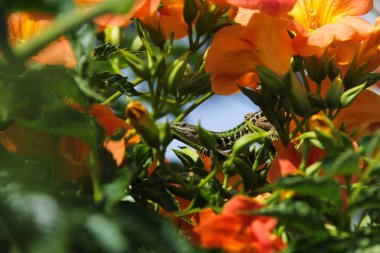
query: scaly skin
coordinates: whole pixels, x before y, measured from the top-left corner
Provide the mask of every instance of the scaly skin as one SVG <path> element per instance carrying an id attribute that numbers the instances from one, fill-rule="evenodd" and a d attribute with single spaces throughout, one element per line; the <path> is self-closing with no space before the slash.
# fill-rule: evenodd
<path id="1" fill-rule="evenodd" d="M 245 135 L 252 132 L 249 126 L 251 124 L 259 128 L 269 132 L 270 131 L 274 135 L 275 128 L 268 121 L 261 111 L 257 112 L 251 113 L 245 115 L 245 120 L 234 128 L 225 131 L 219 132 L 211 132 L 216 136 L 217 144 L 216 149 L 221 151 L 230 150 L 235 142 L 240 138 Z M 196 149 L 203 148 L 199 138 L 196 126 L 188 123 L 182 122 L 174 123 L 170 125 L 172 130 L 174 133 L 174 137 L 182 141 L 191 146 L 197 145 Z"/>

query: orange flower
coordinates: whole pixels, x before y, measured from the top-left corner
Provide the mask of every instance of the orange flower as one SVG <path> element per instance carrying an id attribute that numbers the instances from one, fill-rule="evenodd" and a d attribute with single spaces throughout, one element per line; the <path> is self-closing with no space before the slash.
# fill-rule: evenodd
<path id="1" fill-rule="evenodd" d="M 54 141 L 56 136 L 46 133 L 36 131 L 20 126 L 16 124 L 12 124 L 3 131 L 0 136 L 0 141 L 4 148 L 13 153 L 32 156 L 39 158 L 56 167 L 55 173 L 57 178 L 71 181 L 75 181 L 83 177 L 90 177 L 90 173 L 87 166 L 87 162 L 90 151 L 89 145 L 80 139 L 72 136 L 64 136 L 60 138 L 57 146 Z M 104 105 L 95 104 L 90 107 L 89 112 L 98 122 L 104 129 L 108 138 L 120 129 L 124 129 L 126 132 L 125 136 L 119 141 L 114 141 L 107 138 L 104 142 L 105 148 L 110 151 L 119 166 L 124 159 L 125 150 L 128 146 L 140 141 L 139 135 L 131 136 L 131 127 L 125 123 L 122 119 L 117 118 L 113 113 L 111 109 Z"/>
<path id="2" fill-rule="evenodd" d="M 136 134 L 132 134 L 133 127 L 128 124 L 123 120 L 115 116 L 115 115 L 110 108 L 104 105 L 99 104 L 95 104 L 90 107 L 89 112 L 98 122 L 104 129 L 107 137 L 109 137 L 116 132 L 122 128 L 125 132 L 124 136 L 119 140 L 106 139 L 104 143 L 104 147 L 110 152 L 118 165 L 119 165 L 123 162 L 125 155 L 125 151 L 128 147 L 141 141 L 140 136 Z"/>
<path id="3" fill-rule="evenodd" d="M 226 0 L 224 1 L 233 6 L 235 6 L 245 8 L 247 9 L 258 10 L 264 13 L 266 13 L 272 16 L 277 16 L 281 14 L 286 13 L 292 9 L 296 1 L 297 0 L 249 0 L 251 1 L 243 0 Z"/>
<path id="4" fill-rule="evenodd" d="M 44 14 L 27 12 L 18 12 L 10 15 L 8 19 L 8 25 L 9 37 L 11 44 L 18 46 L 24 43 L 31 38 L 47 27 L 52 23 L 53 16 Z M 66 38 L 62 37 L 48 46 L 38 54 L 31 59 L 34 61 L 42 64 L 57 65 L 62 65 L 67 67 L 72 68 L 77 64 L 75 56 L 69 43 Z"/>
<path id="5" fill-rule="evenodd" d="M 379 67 L 380 63 L 380 19 L 379 17 L 376 21 L 374 30 L 372 31 L 370 35 L 360 46 L 356 62 L 356 65 L 359 66 L 362 64 L 366 64 L 365 73 L 368 73 L 373 71 Z"/>
<path id="6" fill-rule="evenodd" d="M 282 242 L 281 238 L 272 233 L 276 225 L 276 219 L 262 216 L 251 215 L 250 212 L 257 210 L 263 207 L 263 198 L 260 196 L 255 198 L 251 198 L 243 196 L 235 196 L 230 200 L 225 205 L 221 214 L 209 218 L 194 229 L 197 236 L 198 243 L 203 247 L 208 248 L 220 248 L 226 252 L 237 253 L 259 252 L 266 253 L 277 252 L 285 249 L 286 245 Z"/>
<path id="7" fill-rule="evenodd" d="M 104 30 L 107 26 L 124 27 L 128 27 L 131 22 L 132 15 L 139 17 L 149 15 L 153 13 L 157 9 L 159 4 L 159 0 L 137 0 L 129 13 L 121 15 L 111 14 L 106 14 L 101 16 L 94 19 L 94 23 L 97 25 L 99 30 Z M 79 7 L 90 7 L 94 5 L 105 1 L 103 0 L 75 0 L 75 4 Z"/>
<path id="8" fill-rule="evenodd" d="M 170 32 L 173 31 L 174 33 L 174 38 L 177 39 L 184 37 L 187 33 L 188 26 L 184 19 L 183 14 L 184 0 L 162 0 L 161 2 L 162 6 L 155 12 L 150 15 L 140 16 L 135 16 L 140 18 L 143 23 L 148 26 L 157 31 L 161 32 L 165 34 L 166 38 L 170 38 Z"/>
<path id="9" fill-rule="evenodd" d="M 370 11 L 372 7 L 372 0 L 353 1 L 343 0 L 330 0 L 326 1 L 318 0 L 298 0 L 293 9 L 290 13 L 299 24 L 296 25 L 297 35 L 293 42 L 296 52 L 303 56 L 321 55 L 326 47 L 332 46 L 336 42 L 360 41 L 366 38 L 371 30 L 370 24 L 361 18 L 357 17 Z"/>
<path id="10" fill-rule="evenodd" d="M 183 217 L 178 217 L 174 216 L 171 212 L 166 211 L 165 209 L 161 209 L 160 213 L 164 216 L 170 219 L 177 228 L 179 228 L 184 235 L 188 236 L 193 239 L 196 240 L 197 236 L 194 232 L 193 230 L 195 226 L 200 226 L 198 225 L 202 224 L 211 217 L 215 216 L 215 215 L 214 211 L 210 208 L 205 208 L 198 212 L 193 213 L 183 216 L 185 217 L 191 221 L 191 223 L 187 220 L 186 222 Z M 180 210 L 184 210 L 190 205 L 191 201 L 188 200 L 178 196 L 175 197 L 176 201 L 177 199 L 178 205 Z"/>
<path id="11" fill-rule="evenodd" d="M 301 155 L 296 149 L 294 143 L 290 143 L 285 148 L 280 142 L 276 142 L 276 146 L 277 154 L 273 160 L 270 168 L 267 174 L 267 181 L 272 184 L 276 182 L 279 179 L 288 175 L 292 175 L 302 173 L 298 171 L 301 161 Z M 306 164 L 310 165 L 320 160 L 324 155 L 325 157 L 325 152 L 319 148 L 313 147 L 309 152 Z"/>
<path id="12" fill-rule="evenodd" d="M 333 121 L 334 125 L 338 128 L 343 124 L 347 133 L 358 132 L 354 139 L 358 139 L 364 136 L 364 135 L 372 133 L 379 129 L 380 129 L 380 96 L 374 92 L 369 90 L 364 90 L 354 101 L 349 107 L 342 109 L 338 115 Z"/>
<path id="13" fill-rule="evenodd" d="M 275 18 L 265 14 L 256 12 L 252 16 L 251 20 L 246 27 L 239 25 L 228 26 L 219 31 L 216 35 L 207 54 L 206 61 L 206 72 L 211 73 L 212 90 L 216 93 L 225 95 L 234 93 L 239 91 L 239 85 L 243 86 L 256 88 L 259 80 L 255 67 L 260 66 L 268 67 L 280 75 L 284 75 L 290 69 L 290 60 L 293 54 L 291 44 L 291 40 L 286 30 L 291 21 L 289 19 L 282 17 Z"/>

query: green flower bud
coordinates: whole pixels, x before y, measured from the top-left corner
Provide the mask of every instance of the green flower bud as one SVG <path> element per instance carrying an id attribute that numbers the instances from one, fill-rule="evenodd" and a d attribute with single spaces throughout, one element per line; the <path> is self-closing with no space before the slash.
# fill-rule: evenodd
<path id="1" fill-rule="evenodd" d="M 183 78 L 187 66 L 188 58 L 188 54 L 185 54 L 184 56 L 178 59 L 171 64 L 167 69 L 164 75 L 163 80 L 166 89 L 171 93 L 176 92 L 178 86 Z"/>
<path id="2" fill-rule="evenodd" d="M 290 99 L 292 106 L 293 109 L 296 114 L 300 116 L 304 116 L 308 115 L 311 111 L 311 106 L 307 96 L 304 90 L 303 89 L 301 84 L 297 78 L 294 72 L 290 71 L 291 83 L 291 88 Z"/>
<path id="3" fill-rule="evenodd" d="M 366 81 L 365 83 L 350 89 L 344 92 L 340 98 L 340 103 L 341 107 L 345 107 L 349 106 L 360 93 L 366 86 Z"/>
<path id="4" fill-rule="evenodd" d="M 343 92 L 343 83 L 341 78 L 339 77 L 337 77 L 332 83 L 329 89 L 326 94 L 325 101 L 326 99 L 326 106 L 331 109 L 337 109 L 339 106 L 340 102 L 340 98 Z"/>
<path id="5" fill-rule="evenodd" d="M 127 63 L 136 74 L 140 77 L 144 79 L 148 79 L 149 75 L 149 70 L 146 66 L 147 64 L 138 57 L 130 52 L 125 50 L 120 50 L 120 51 L 124 57 Z"/>

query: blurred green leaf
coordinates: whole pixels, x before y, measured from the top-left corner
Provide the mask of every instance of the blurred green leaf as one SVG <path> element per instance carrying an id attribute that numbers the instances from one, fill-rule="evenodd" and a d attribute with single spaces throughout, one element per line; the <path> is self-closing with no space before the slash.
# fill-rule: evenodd
<path id="1" fill-rule="evenodd" d="M 85 141 L 90 144 L 92 148 L 96 149 L 100 140 L 102 139 L 99 129 L 100 129 L 94 119 L 87 115 L 71 108 L 69 106 L 59 103 L 52 104 L 38 115 L 38 117 L 32 120 L 25 120 L 21 119 L 16 122 L 20 124 L 38 131 L 42 131 L 59 135 L 63 135 L 74 136 L 79 138 Z"/>
<path id="2" fill-rule="evenodd" d="M 38 117 L 45 108 L 50 106 L 50 104 L 59 102 L 63 104 L 65 100 L 70 99 L 82 105 L 86 105 L 86 100 L 78 86 L 75 83 L 74 77 L 75 73 L 74 71 L 60 66 L 53 66 L 31 65 L 27 71 L 20 76 L 9 75 L 4 81 L 0 81 L 0 88 L 4 92 L 0 101 L 0 118 L 3 124 L 7 121 L 18 119 L 18 118 L 31 119 Z"/>
<path id="3" fill-rule="evenodd" d="M 301 232 L 307 233 L 319 231 L 321 233 L 326 231 L 323 225 L 325 218 L 319 211 L 315 209 L 305 202 L 299 201 L 288 201 L 277 204 L 273 204 L 254 213 L 265 215 L 274 216 L 278 218 L 282 224 L 286 224 L 289 228 L 293 228 Z"/>
<path id="4" fill-rule="evenodd" d="M 178 206 L 176 205 L 173 197 L 168 191 L 165 187 L 165 181 L 161 179 L 151 178 L 138 183 L 133 185 L 131 192 L 132 196 L 139 196 L 157 203 L 169 212 L 178 211 Z"/>
<path id="5" fill-rule="evenodd" d="M 323 165 L 326 169 L 326 175 L 329 176 L 335 176 L 336 174 L 347 175 L 349 176 L 353 174 L 358 174 L 360 170 L 359 163 L 359 155 L 351 148 L 349 148 L 342 152 L 341 152 L 334 157 L 328 157 L 323 161 Z"/>
<path id="6" fill-rule="evenodd" d="M 294 190 L 298 194 L 312 196 L 320 198 L 331 201 L 340 207 L 342 201 L 341 194 L 336 194 L 340 192 L 340 186 L 335 180 L 327 178 L 312 178 L 299 175 L 295 175 L 293 176 L 289 176 L 281 179 L 274 185 L 278 189 Z"/>
<path id="7" fill-rule="evenodd" d="M 363 189 L 356 200 L 353 204 L 353 208 L 356 209 L 364 210 L 369 209 L 376 209 L 379 213 L 380 207 L 380 184 L 375 184 L 377 185 L 372 185 L 367 187 Z"/>

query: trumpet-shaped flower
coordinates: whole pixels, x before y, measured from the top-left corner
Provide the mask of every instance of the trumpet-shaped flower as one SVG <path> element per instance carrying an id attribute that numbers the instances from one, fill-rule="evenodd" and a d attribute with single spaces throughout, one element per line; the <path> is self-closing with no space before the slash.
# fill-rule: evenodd
<path id="1" fill-rule="evenodd" d="M 373 71 L 379 67 L 380 63 L 380 19 L 379 17 L 376 21 L 374 30 L 372 31 L 370 35 L 360 46 L 357 57 L 356 61 L 356 65 L 359 65 L 366 64 L 365 68 L 365 72 L 368 73 Z"/>
<path id="2" fill-rule="evenodd" d="M 275 16 L 289 12 L 293 7 L 296 1 L 297 0 L 225 0 L 225 2 L 233 6 L 254 10 L 258 10 L 261 12 L 266 13 L 270 15 Z"/>
<path id="3" fill-rule="evenodd" d="M 101 16 L 94 19 L 95 24 L 97 25 L 99 30 L 102 30 L 109 26 L 121 27 L 125 27 L 129 25 L 131 21 L 132 16 L 139 17 L 143 17 L 149 15 L 153 13 L 157 10 L 159 4 L 159 0 L 136 0 L 134 5 L 130 12 L 125 14 L 120 15 L 112 14 L 106 14 Z M 105 1 L 103 0 L 75 0 L 75 4 L 79 7 L 86 8 Z"/>
<path id="4" fill-rule="evenodd" d="M 55 173 L 57 178 L 71 181 L 75 181 L 85 177 L 90 177 L 90 172 L 87 165 L 90 148 L 88 144 L 82 140 L 72 136 L 63 136 L 59 139 L 58 146 L 54 141 L 57 136 L 50 134 L 29 129 L 16 124 L 11 124 L 0 134 L 0 142 L 2 146 L 10 152 L 25 155 L 32 156 L 41 159 L 49 164 L 56 167 Z M 125 149 L 132 144 L 140 142 L 140 138 L 138 135 L 132 136 L 131 133 L 132 127 L 125 123 L 125 121 L 115 116 L 111 109 L 104 105 L 94 104 L 89 109 L 89 114 L 94 117 L 97 121 L 104 129 L 107 138 L 105 139 L 103 145 L 112 155 L 118 166 L 123 162 L 125 154 Z M 110 140 L 108 137 L 122 129 L 127 133 L 119 140 Z"/>
<path id="5" fill-rule="evenodd" d="M 216 93 L 225 95 L 238 92 L 240 86 L 257 88 L 259 80 L 256 70 L 256 66 L 264 66 L 271 69 L 279 75 L 283 75 L 290 69 L 290 62 L 293 52 L 291 45 L 291 40 L 287 32 L 287 28 L 291 21 L 290 19 L 283 17 L 276 18 L 262 13 L 256 12 L 252 16 L 247 26 L 235 25 L 224 28 L 217 33 L 208 51 L 205 64 L 206 72 L 211 73 L 212 88 Z"/>
<path id="6" fill-rule="evenodd" d="M 370 24 L 361 18 L 357 17 L 366 13 L 372 8 L 372 0 L 353 1 L 351 0 L 330 0 L 326 1 L 318 0 L 298 0 L 294 7 L 290 13 L 298 23 L 296 26 L 297 35 L 293 42 L 296 52 L 303 56 L 320 55 L 328 46 L 333 46 L 334 42 L 342 42 L 359 41 L 367 37 L 371 30 Z"/>
<path id="7" fill-rule="evenodd" d="M 8 18 L 8 27 L 10 43 L 16 46 L 21 45 L 52 24 L 53 16 L 39 13 L 21 12 L 11 14 Z M 47 47 L 31 59 L 34 61 L 42 64 L 57 65 L 62 65 L 71 68 L 75 66 L 77 62 L 69 42 L 63 36 L 56 41 L 47 46 Z"/>
<path id="8" fill-rule="evenodd" d="M 260 196 L 255 198 L 251 198 L 242 196 L 236 196 L 226 203 L 221 214 L 210 217 L 193 230 L 196 233 L 199 244 L 203 247 L 208 248 L 218 248 L 222 249 L 226 252 L 233 253 L 239 253 L 258 252 L 267 253 L 282 251 L 286 246 L 279 237 L 273 234 L 273 230 L 276 225 L 276 219 L 268 217 L 253 215 L 249 213 L 263 207 L 263 203 L 264 199 Z"/>
<path id="9" fill-rule="evenodd" d="M 161 0 L 162 6 L 150 15 L 138 16 L 142 21 L 146 25 L 155 30 L 161 32 L 165 34 L 166 38 L 170 38 L 170 32 L 173 31 L 174 33 L 174 38 L 177 39 L 184 37 L 187 33 L 188 26 L 183 17 L 184 0 Z"/>

